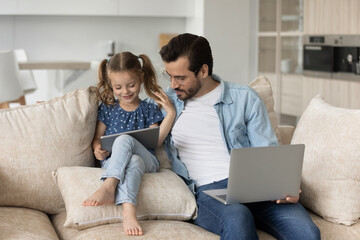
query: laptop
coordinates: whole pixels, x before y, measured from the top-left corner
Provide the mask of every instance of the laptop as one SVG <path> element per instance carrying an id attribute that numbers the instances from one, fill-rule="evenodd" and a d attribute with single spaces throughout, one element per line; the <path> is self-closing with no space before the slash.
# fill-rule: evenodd
<path id="1" fill-rule="evenodd" d="M 101 148 L 111 153 L 112 151 L 112 147 L 113 143 L 118 136 L 126 134 L 131 136 L 135 138 L 137 140 L 145 147 L 149 149 L 156 149 L 158 146 L 159 130 L 159 126 L 156 127 L 148 128 L 130 131 L 114 134 L 109 135 L 101 136 Z"/>
<path id="2" fill-rule="evenodd" d="M 292 145 L 285 145 L 262 147 L 257 147 L 234 149 L 231 151 L 229 175 L 228 180 L 228 185 L 227 189 L 209 190 L 203 192 L 225 204 L 242 203 L 256 202 L 272 200 L 284 199 L 288 196 L 298 197 L 299 193 L 305 145 L 303 144 L 294 144 Z"/>

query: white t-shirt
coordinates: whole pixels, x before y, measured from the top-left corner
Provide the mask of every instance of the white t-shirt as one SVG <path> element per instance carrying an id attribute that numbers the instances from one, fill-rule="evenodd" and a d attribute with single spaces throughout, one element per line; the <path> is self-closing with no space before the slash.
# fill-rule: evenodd
<path id="1" fill-rule="evenodd" d="M 213 90 L 205 95 L 198 98 L 192 98 L 186 101 L 184 109 L 175 124 L 172 130 L 172 135 L 175 146 L 178 149 L 180 158 L 187 168 L 190 178 L 194 179 L 197 186 L 203 185 L 228 178 L 230 157 L 224 141 L 221 135 L 220 121 L 214 107 L 214 105 L 219 98 L 221 93 L 221 84 Z"/>

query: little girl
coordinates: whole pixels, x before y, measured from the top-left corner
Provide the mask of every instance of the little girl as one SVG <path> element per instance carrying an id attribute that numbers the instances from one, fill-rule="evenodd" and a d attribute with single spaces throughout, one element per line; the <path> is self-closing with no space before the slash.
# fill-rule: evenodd
<path id="1" fill-rule="evenodd" d="M 123 52 L 101 62 L 99 70 L 99 83 L 97 87 L 98 96 L 102 102 L 98 108 L 98 119 L 95 134 L 92 145 L 96 159 L 100 160 L 101 166 L 106 169 L 101 178 L 104 182 L 95 193 L 83 202 L 83 206 L 97 206 L 114 203 L 123 207 L 123 225 L 125 233 L 129 235 L 144 235 L 136 216 L 136 201 L 142 175 L 146 173 L 158 172 L 159 163 L 154 153 L 154 149 L 147 149 L 135 139 L 128 135 L 119 136 L 114 142 L 111 155 L 105 150 L 101 150 L 100 136 L 150 127 L 160 126 L 158 145 L 161 145 L 169 132 L 175 117 L 175 110 L 170 100 L 158 85 L 154 69 L 149 58 L 145 55 L 137 56 L 129 52 Z M 143 83 L 147 94 L 166 111 L 165 119 L 157 105 L 139 99 L 139 93 Z"/>

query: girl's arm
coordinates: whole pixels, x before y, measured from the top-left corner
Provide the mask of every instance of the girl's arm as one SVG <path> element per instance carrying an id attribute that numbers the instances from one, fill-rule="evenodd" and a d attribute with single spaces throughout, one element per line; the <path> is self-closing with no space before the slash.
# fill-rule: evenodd
<path id="1" fill-rule="evenodd" d="M 97 121 L 97 123 L 94 137 L 92 143 L 92 145 L 96 159 L 100 160 L 104 160 L 108 155 L 109 157 L 109 152 L 106 151 L 101 149 L 101 142 L 100 138 L 104 135 L 106 130 L 106 126 L 103 122 L 99 121 Z"/>
<path id="2" fill-rule="evenodd" d="M 176 112 L 172 102 L 171 101 L 162 89 L 160 89 L 160 92 L 156 92 L 155 94 L 159 99 L 154 101 L 158 104 L 165 110 L 167 114 L 163 120 L 160 125 L 159 139 L 158 146 L 162 146 L 161 145 L 169 133 L 174 121 L 176 114 Z"/>

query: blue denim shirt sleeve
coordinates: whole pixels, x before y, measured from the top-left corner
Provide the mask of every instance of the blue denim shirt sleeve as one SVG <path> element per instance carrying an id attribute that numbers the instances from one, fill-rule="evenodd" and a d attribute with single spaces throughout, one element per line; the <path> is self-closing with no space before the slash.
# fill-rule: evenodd
<path id="1" fill-rule="evenodd" d="M 215 106 L 215 108 L 219 116 L 222 128 L 221 131 L 229 152 L 234 148 L 255 147 L 263 146 L 278 145 L 277 139 L 270 122 L 265 104 L 262 101 L 260 97 L 255 90 L 247 86 L 243 85 L 226 82 L 221 82 L 223 85 L 222 94 L 218 102 Z"/>

